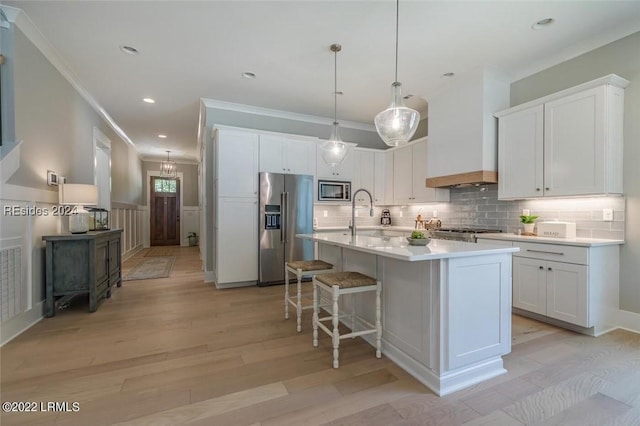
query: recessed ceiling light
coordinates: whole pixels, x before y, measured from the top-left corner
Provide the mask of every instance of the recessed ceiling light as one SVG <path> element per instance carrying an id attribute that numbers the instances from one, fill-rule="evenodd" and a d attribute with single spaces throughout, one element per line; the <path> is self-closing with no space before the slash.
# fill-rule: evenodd
<path id="1" fill-rule="evenodd" d="M 556 21 L 552 18 L 546 18 L 541 20 L 540 20 L 535 23 L 532 25 L 532 29 L 537 30 L 544 29 Z"/>
<path id="2" fill-rule="evenodd" d="M 442 74 L 441 78 L 442 77 L 449 78 L 455 76 L 455 73 L 453 72 L 449 72 Z"/>
<path id="3" fill-rule="evenodd" d="M 151 98 L 143 98 L 143 102 L 151 104 L 154 104 L 155 102 L 155 100 Z"/>
<path id="4" fill-rule="evenodd" d="M 123 45 L 119 47 L 121 51 L 127 54 L 134 55 L 136 55 L 140 52 L 134 47 L 126 45 Z"/>
<path id="5" fill-rule="evenodd" d="M 256 77 L 255 73 L 251 72 L 243 72 L 242 75 L 244 78 L 251 79 L 255 79 Z"/>
<path id="6" fill-rule="evenodd" d="M 164 139 L 168 138 L 167 137 L 167 135 L 163 134 L 158 134 L 158 137 Z"/>

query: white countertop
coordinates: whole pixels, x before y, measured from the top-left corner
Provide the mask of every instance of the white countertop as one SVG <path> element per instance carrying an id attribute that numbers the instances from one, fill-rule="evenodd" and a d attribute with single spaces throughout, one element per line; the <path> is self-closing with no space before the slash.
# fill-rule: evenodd
<path id="1" fill-rule="evenodd" d="M 406 232 L 411 232 L 417 230 L 413 227 L 392 226 L 372 225 L 364 225 L 360 226 L 357 226 L 357 230 L 386 230 Z M 314 232 L 320 232 L 345 231 L 351 229 L 347 226 L 327 226 L 325 227 L 314 227 Z"/>
<path id="2" fill-rule="evenodd" d="M 481 244 L 455 241 L 432 239 L 427 246 L 410 246 L 405 237 L 383 237 L 359 235 L 353 239 L 349 232 L 318 232 L 313 234 L 296 234 L 296 237 L 310 239 L 320 243 L 324 243 L 391 258 L 408 261 L 419 261 L 493 254 L 510 253 L 519 251 L 518 247 L 499 247 Z"/>
<path id="3" fill-rule="evenodd" d="M 618 245 L 624 244 L 623 240 L 600 239 L 586 238 L 564 239 L 566 238 L 556 238 L 533 236 L 526 236 L 509 233 L 488 233 L 484 234 L 477 234 L 478 238 L 490 239 L 508 241 L 537 243 L 556 244 L 589 247 L 595 246 Z"/>

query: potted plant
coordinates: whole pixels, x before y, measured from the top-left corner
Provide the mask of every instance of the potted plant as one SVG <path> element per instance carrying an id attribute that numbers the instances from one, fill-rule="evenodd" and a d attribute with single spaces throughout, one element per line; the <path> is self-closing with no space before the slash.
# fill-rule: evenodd
<path id="1" fill-rule="evenodd" d="M 198 243 L 198 237 L 196 233 L 194 232 L 189 232 L 188 234 L 189 246 L 196 246 Z"/>
<path id="2" fill-rule="evenodd" d="M 533 235 L 534 233 L 534 229 L 535 221 L 538 217 L 539 216 L 531 215 L 520 215 L 520 222 L 523 224 L 524 228 L 524 234 L 527 235 Z"/>

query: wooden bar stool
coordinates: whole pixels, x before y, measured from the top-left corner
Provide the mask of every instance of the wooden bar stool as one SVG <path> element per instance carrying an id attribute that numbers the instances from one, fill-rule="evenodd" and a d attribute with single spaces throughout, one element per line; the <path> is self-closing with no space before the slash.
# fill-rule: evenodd
<path id="1" fill-rule="evenodd" d="M 285 319 L 289 319 L 289 304 L 296 306 L 297 320 L 297 331 L 301 332 L 301 318 L 303 309 L 311 309 L 312 305 L 302 306 L 302 289 L 301 282 L 303 276 L 313 276 L 316 274 L 334 271 L 333 264 L 319 260 L 311 260 L 309 261 L 294 261 L 285 263 Z M 289 273 L 295 274 L 297 278 L 297 298 L 290 297 L 289 288 Z"/>
<path id="2" fill-rule="evenodd" d="M 381 312 L 381 297 L 382 283 L 374 278 L 357 272 L 336 272 L 324 274 L 314 275 L 312 279 L 313 283 L 313 346 L 318 347 L 318 327 L 332 337 L 333 353 L 333 368 L 339 368 L 339 349 L 340 339 L 376 333 L 376 357 L 381 359 L 381 339 L 382 335 Z M 339 295 L 367 292 L 368 291 L 376 291 L 376 322 L 374 328 L 359 331 L 355 332 L 355 312 L 351 314 L 353 323 L 351 333 L 339 335 Z M 332 309 L 331 316 L 319 318 L 319 290 L 327 291 L 331 296 L 332 302 Z M 324 325 L 322 321 L 332 320 L 333 330 Z M 369 325 L 364 319 L 357 317 L 361 321 Z"/>

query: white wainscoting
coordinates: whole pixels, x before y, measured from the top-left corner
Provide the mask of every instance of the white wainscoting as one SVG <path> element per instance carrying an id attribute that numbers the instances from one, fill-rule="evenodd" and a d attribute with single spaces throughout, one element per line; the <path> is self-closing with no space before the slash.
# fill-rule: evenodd
<path id="1" fill-rule="evenodd" d="M 0 251 L 15 249 L 19 249 L 20 253 L 19 264 L 15 265 L 14 273 L 15 280 L 11 284 L 13 291 L 2 294 L 2 304 L 12 308 L 0 321 L 0 346 L 5 344 L 42 319 L 43 313 L 44 285 L 45 281 L 44 270 L 44 244 L 41 236 L 56 234 L 69 225 L 66 218 L 53 215 L 53 208 L 57 199 L 57 192 L 36 190 L 19 191 L 17 186 L 4 185 L 3 190 L 10 186 L 9 191 L 3 191 L 3 197 L 12 197 L 0 199 L 0 206 L 2 217 L 2 225 L 0 229 Z M 13 206 L 24 210 L 20 211 L 12 211 Z M 43 201 L 24 200 L 32 197 Z"/>
<path id="2" fill-rule="evenodd" d="M 110 225 L 111 229 L 122 229 L 123 232 L 121 242 L 122 259 L 125 260 L 144 247 L 142 227 L 142 222 L 146 216 L 146 207 L 139 205 L 124 203 L 112 202 L 112 208 L 110 214 Z"/>

